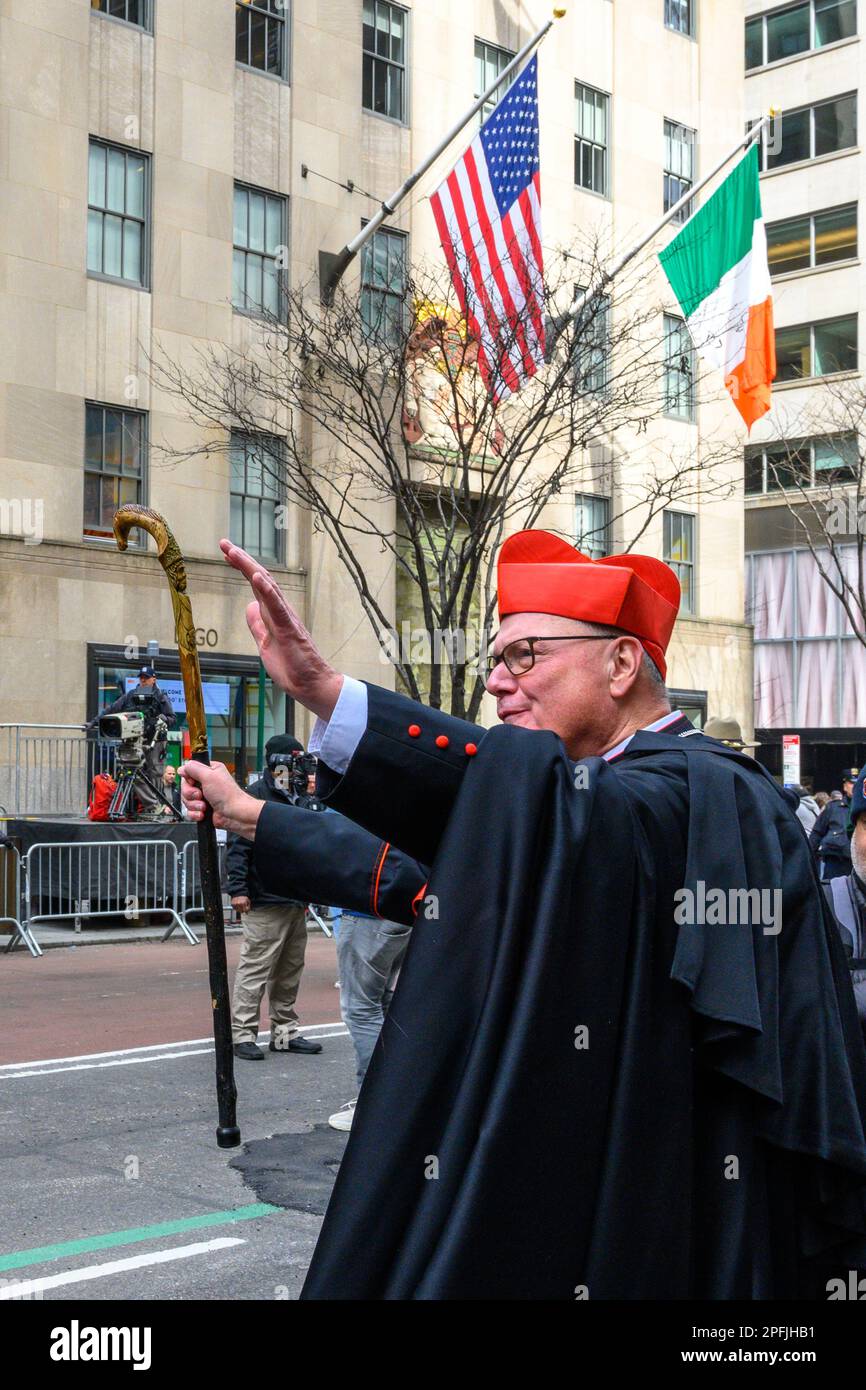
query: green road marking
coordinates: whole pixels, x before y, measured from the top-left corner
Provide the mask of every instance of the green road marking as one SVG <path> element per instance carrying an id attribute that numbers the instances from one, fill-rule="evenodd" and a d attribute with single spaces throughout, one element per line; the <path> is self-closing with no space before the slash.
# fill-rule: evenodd
<path id="1" fill-rule="evenodd" d="M 128 1229 L 20 1251 L 0 1256 L 0 1272 L 119 1246 L 156 1239 L 195 1230 L 254 1219 L 287 1210 L 282 1207 L 264 1203 L 257 1203 L 238 1208 Z"/>

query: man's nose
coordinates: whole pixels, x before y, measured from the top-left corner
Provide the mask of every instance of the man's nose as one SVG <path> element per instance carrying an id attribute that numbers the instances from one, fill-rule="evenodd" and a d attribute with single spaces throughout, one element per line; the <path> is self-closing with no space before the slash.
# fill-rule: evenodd
<path id="1" fill-rule="evenodd" d="M 517 681 L 504 662 L 500 661 L 493 669 L 487 679 L 486 688 L 491 695 L 498 697 L 514 691 L 517 685 Z"/>

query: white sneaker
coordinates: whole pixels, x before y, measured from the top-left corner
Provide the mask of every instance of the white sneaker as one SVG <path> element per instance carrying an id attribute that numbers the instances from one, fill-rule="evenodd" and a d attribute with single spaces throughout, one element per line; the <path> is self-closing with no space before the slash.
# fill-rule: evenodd
<path id="1" fill-rule="evenodd" d="M 356 1103 L 354 1100 L 345 1104 L 334 1114 L 329 1117 L 328 1124 L 336 1130 L 343 1131 L 351 1131 Z"/>

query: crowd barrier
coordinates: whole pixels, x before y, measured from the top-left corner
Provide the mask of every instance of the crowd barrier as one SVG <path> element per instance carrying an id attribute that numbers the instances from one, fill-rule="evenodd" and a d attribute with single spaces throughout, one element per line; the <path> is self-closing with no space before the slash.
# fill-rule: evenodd
<path id="1" fill-rule="evenodd" d="M 93 777 L 102 771 L 114 775 L 117 742 L 86 737 L 80 725 L 0 724 L 0 811 L 9 816 L 81 816 L 86 808 Z"/>
<path id="2" fill-rule="evenodd" d="M 23 859 L 12 845 L 0 846 L 0 924 L 13 927 L 6 949 L 7 954 L 20 940 L 34 957 L 43 954 L 33 933 L 33 925 L 72 920 L 75 931 L 80 931 L 85 920 L 120 916 L 132 924 L 149 915 L 164 914 L 170 917 L 163 941 L 179 928 L 192 945 L 200 942 L 189 919 L 203 917 L 204 907 L 196 841 L 187 842 L 180 853 L 172 842 L 163 840 L 103 842 L 39 843 L 30 847 Z M 224 878 L 226 845 L 219 844 L 220 873 Z M 230 911 L 228 895 L 222 894 L 227 919 Z"/>

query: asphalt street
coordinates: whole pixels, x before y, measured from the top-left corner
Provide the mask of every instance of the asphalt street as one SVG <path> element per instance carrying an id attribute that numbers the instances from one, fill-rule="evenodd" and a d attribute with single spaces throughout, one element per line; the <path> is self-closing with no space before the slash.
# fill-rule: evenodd
<path id="1" fill-rule="evenodd" d="M 242 1149 L 221 1152 L 215 1144 L 216 1106 L 205 949 L 178 941 L 56 950 L 35 961 L 21 954 L 0 958 L 0 1156 L 4 1178 L 0 1195 L 0 1300 L 294 1299 L 298 1295 L 345 1144 L 345 1136 L 327 1127 L 327 1116 L 354 1094 L 351 1043 L 339 1017 L 334 942 L 313 936 L 298 1004 L 303 1030 L 324 1044 L 320 1056 L 268 1053 L 265 1062 L 236 1062 Z M 230 970 L 236 961 L 240 941 L 229 941 Z"/>

